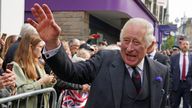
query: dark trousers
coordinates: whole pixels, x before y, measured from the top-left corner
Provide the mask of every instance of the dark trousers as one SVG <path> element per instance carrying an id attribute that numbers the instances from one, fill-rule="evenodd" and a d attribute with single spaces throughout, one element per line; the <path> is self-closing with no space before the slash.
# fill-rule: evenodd
<path id="1" fill-rule="evenodd" d="M 190 91 L 190 106 L 192 106 L 192 91 Z"/>
<path id="2" fill-rule="evenodd" d="M 172 91 L 171 94 L 171 108 L 179 108 L 179 107 L 181 100 L 181 96 L 183 99 L 183 108 L 190 108 L 190 89 L 189 84 L 185 81 L 180 81 L 180 83 L 178 87 L 178 90 L 176 91 Z"/>

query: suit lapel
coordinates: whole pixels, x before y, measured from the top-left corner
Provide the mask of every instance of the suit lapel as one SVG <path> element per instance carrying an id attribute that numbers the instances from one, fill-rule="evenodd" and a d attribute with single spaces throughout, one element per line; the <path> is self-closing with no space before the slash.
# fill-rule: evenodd
<path id="1" fill-rule="evenodd" d="M 180 64 L 179 66 L 180 62 L 180 55 L 179 53 L 176 57 L 175 55 L 175 60 L 174 64 L 175 64 L 173 68 L 174 68 L 175 71 L 176 69 L 176 77 L 180 78 Z"/>
<path id="2" fill-rule="evenodd" d="M 189 67 L 191 64 L 191 55 L 189 53 L 188 57 L 189 61 Z"/>
<path id="3" fill-rule="evenodd" d="M 114 58 L 114 59 L 110 67 L 110 75 L 112 83 L 113 98 L 115 103 L 113 104 L 115 104 L 115 108 L 120 108 L 121 99 L 122 95 L 123 82 L 125 69 L 125 65 L 121 57 L 120 58 L 120 53 L 119 56 L 115 57 Z"/>
<path id="4" fill-rule="evenodd" d="M 149 93 L 150 91 L 151 103 L 151 108 L 156 108 L 154 107 L 160 106 L 160 104 L 162 100 L 161 100 L 163 96 L 164 92 L 165 91 L 161 88 L 163 88 L 163 83 L 162 85 L 161 81 L 157 81 L 156 79 L 157 77 L 161 77 L 159 74 L 159 72 L 157 70 L 156 68 L 155 70 L 154 61 L 151 60 L 146 58 L 146 63 L 150 64 L 145 66 L 150 66 L 148 67 L 147 68 L 149 81 L 150 85 L 149 84 L 150 89 Z"/>
<path id="5" fill-rule="evenodd" d="M 191 55 L 189 53 L 188 57 L 189 63 L 188 67 L 188 71 L 187 75 L 190 75 L 191 63 Z"/>
<path id="6" fill-rule="evenodd" d="M 180 54 L 178 54 L 175 58 L 176 62 L 175 60 L 176 65 L 175 65 L 179 70 L 180 72 L 180 67 L 179 62 L 180 64 L 179 60 L 180 62 Z"/>

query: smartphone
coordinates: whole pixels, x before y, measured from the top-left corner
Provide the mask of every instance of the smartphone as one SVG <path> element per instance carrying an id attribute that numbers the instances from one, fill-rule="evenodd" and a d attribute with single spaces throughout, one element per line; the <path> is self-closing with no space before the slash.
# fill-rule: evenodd
<path id="1" fill-rule="evenodd" d="M 6 32 L 5 34 L 4 32 L 1 37 L 1 39 L 5 41 L 5 40 L 7 36 Z"/>
<path id="2" fill-rule="evenodd" d="M 6 67 L 6 69 L 8 69 L 12 71 L 13 67 L 13 64 L 8 63 Z"/>
<path id="3" fill-rule="evenodd" d="M 4 70 L 2 69 L 0 69 L 0 75 L 1 77 L 4 72 Z"/>

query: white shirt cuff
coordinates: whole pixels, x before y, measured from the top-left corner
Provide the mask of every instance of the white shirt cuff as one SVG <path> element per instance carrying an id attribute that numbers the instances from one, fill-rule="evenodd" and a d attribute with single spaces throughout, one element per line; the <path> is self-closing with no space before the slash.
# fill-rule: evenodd
<path id="1" fill-rule="evenodd" d="M 43 51 L 44 52 L 42 52 L 46 59 L 50 58 L 56 54 L 57 54 L 58 51 L 61 46 L 61 43 L 57 48 L 47 51 L 46 50 L 44 46 Z"/>

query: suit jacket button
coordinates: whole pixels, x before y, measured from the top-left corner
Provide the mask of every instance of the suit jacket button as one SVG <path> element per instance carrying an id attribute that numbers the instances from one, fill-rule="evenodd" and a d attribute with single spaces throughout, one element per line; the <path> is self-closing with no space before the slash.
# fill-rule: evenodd
<path id="1" fill-rule="evenodd" d="M 49 54 L 47 54 L 46 56 L 48 59 L 49 55 Z"/>

